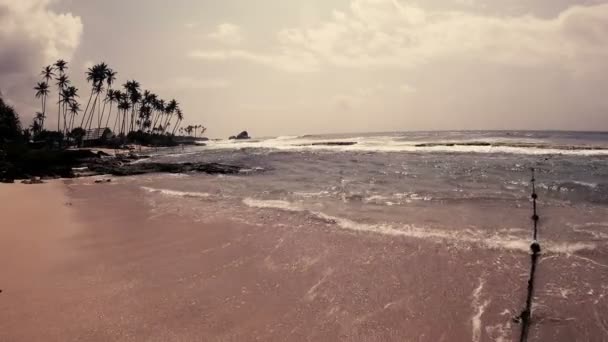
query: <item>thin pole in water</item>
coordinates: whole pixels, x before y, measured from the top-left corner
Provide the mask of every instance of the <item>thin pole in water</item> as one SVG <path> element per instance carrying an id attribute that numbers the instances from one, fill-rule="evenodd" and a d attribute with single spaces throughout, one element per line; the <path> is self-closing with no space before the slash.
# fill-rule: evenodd
<path id="1" fill-rule="evenodd" d="M 531 311 L 533 296 L 536 269 L 541 250 L 540 245 L 538 242 L 538 225 L 539 217 L 537 211 L 537 200 L 538 196 L 535 187 L 535 169 L 531 168 L 532 176 L 531 182 L 532 192 L 531 196 L 533 204 L 533 215 L 531 218 L 533 221 L 533 242 L 530 247 L 531 249 L 531 265 L 530 276 L 528 282 L 526 306 L 518 318 L 522 325 L 520 338 L 520 342 L 526 342 L 528 338 L 531 316 Z"/>

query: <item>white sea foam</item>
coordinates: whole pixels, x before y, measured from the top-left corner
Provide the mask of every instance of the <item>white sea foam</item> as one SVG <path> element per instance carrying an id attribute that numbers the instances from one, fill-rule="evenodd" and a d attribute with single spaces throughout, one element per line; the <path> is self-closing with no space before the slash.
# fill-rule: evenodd
<path id="1" fill-rule="evenodd" d="M 211 196 L 209 193 L 199 192 L 188 192 L 166 189 L 160 189 L 148 187 L 142 187 L 142 189 L 148 192 L 153 193 L 159 193 L 163 195 L 175 197 L 179 197 L 200 198 L 207 198 Z"/>
<path id="2" fill-rule="evenodd" d="M 358 137 L 346 138 L 329 138 L 325 139 L 301 137 L 291 137 L 287 136 L 270 139 L 243 141 L 225 140 L 208 142 L 207 149 L 226 149 L 259 148 L 294 151 L 305 151 L 309 150 L 324 151 L 328 150 L 335 151 L 378 152 L 426 152 L 457 153 L 496 153 L 538 155 L 551 155 L 555 154 L 589 156 L 595 156 L 608 155 L 608 149 L 578 149 L 556 148 L 548 146 L 525 146 L 491 145 L 486 146 L 472 145 L 466 145 L 467 141 L 457 141 L 464 144 L 449 145 L 454 142 L 447 142 L 435 145 L 436 142 L 412 141 L 397 140 L 391 136 Z M 475 142 L 487 143 L 504 142 L 490 139 Z M 334 145 L 338 143 L 346 143 L 355 143 L 350 145 Z"/>
<path id="3" fill-rule="evenodd" d="M 580 181 L 572 181 L 572 183 L 583 186 L 593 189 L 594 189 L 598 187 L 598 184 L 596 183 L 592 183 Z"/>
<path id="4" fill-rule="evenodd" d="M 475 244 L 491 249 L 515 250 L 529 253 L 530 240 L 520 237 L 502 233 L 489 234 L 488 231 L 467 229 L 454 229 L 450 230 L 422 227 L 405 224 L 393 224 L 389 223 L 373 224 L 362 223 L 316 211 L 309 210 L 298 204 L 280 200 L 265 200 L 246 198 L 242 202 L 252 208 L 284 210 L 285 211 L 306 213 L 326 223 L 333 224 L 342 229 L 353 231 L 421 239 L 427 240 L 439 243 L 443 242 Z M 596 244 L 578 242 L 574 243 L 546 241 L 542 244 L 543 251 L 562 254 L 572 254 L 579 251 L 595 249 Z"/>
<path id="5" fill-rule="evenodd" d="M 480 278 L 480 282 L 478 287 L 473 291 L 472 298 L 472 306 L 475 312 L 471 319 L 472 323 L 472 341 L 477 342 L 481 341 L 481 326 L 482 324 L 481 317 L 485 311 L 486 307 L 489 305 L 490 301 L 488 300 L 481 302 L 481 294 L 486 281 L 482 278 Z"/>

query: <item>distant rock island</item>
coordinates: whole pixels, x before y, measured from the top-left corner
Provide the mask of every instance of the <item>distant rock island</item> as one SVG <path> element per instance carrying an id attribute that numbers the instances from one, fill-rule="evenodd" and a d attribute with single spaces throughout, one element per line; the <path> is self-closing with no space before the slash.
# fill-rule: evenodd
<path id="1" fill-rule="evenodd" d="M 247 131 L 244 131 L 235 136 L 230 136 L 229 139 L 232 140 L 244 140 L 251 139 Z"/>

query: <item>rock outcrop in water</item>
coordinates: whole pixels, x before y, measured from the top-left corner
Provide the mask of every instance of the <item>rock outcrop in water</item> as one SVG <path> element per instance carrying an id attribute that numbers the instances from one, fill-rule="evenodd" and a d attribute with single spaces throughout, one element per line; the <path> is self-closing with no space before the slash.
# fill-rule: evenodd
<path id="1" fill-rule="evenodd" d="M 87 162 L 88 169 L 95 174 L 110 174 L 116 176 L 125 176 L 138 175 L 150 173 L 175 173 L 198 172 L 213 174 L 235 174 L 240 172 L 243 168 L 237 166 L 214 163 L 181 163 L 177 164 L 169 163 L 158 163 L 154 162 L 146 163 L 124 163 L 116 159 L 100 159 Z"/>
<path id="2" fill-rule="evenodd" d="M 250 139 L 250 136 L 249 136 L 247 131 L 244 131 L 242 132 L 236 136 L 232 136 L 228 139 L 233 140 L 245 140 Z"/>

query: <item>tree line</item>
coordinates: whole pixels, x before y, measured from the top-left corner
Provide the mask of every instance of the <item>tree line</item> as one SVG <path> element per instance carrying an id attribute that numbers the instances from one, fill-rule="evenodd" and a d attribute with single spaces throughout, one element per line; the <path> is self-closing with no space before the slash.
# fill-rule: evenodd
<path id="1" fill-rule="evenodd" d="M 181 127 L 184 116 L 179 104 L 175 99 L 165 100 L 148 90 L 142 90 L 139 82 L 135 80 L 129 80 L 120 87 L 115 88 L 117 73 L 105 63 L 101 63 L 91 66 L 85 73 L 86 79 L 90 86 L 90 93 L 84 110 L 79 101 L 79 89 L 72 85 L 67 73 L 68 63 L 63 60 L 58 60 L 54 64 L 44 67 L 40 75 L 42 79 L 34 87 L 35 97 L 41 100 L 41 111 L 36 113 L 31 128 L 35 136 L 45 130 L 48 107 L 47 102 L 49 98 L 53 81 L 57 91 L 57 116 L 56 131 L 63 136 L 83 135 L 94 128 L 108 130 L 116 135 L 124 137 L 133 132 L 174 136 L 176 132 L 194 134 L 200 129 L 202 134 L 206 129 L 201 125 Z"/>

